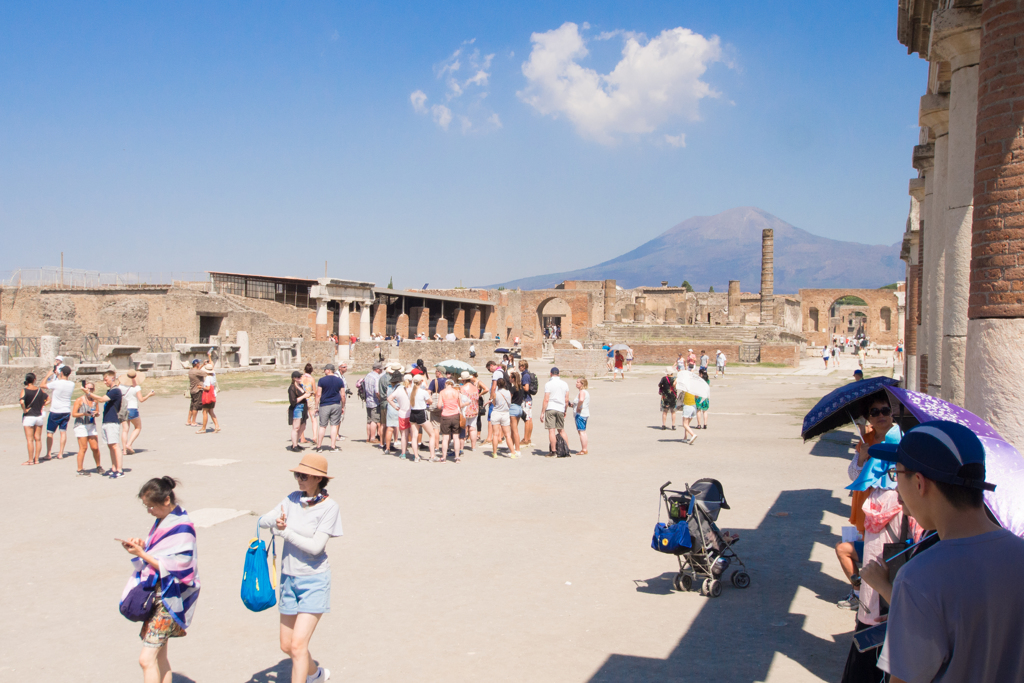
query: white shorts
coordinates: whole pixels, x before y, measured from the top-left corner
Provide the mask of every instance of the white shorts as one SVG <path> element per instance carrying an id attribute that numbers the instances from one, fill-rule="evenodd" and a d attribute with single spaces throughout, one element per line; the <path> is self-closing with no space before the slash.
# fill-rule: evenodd
<path id="1" fill-rule="evenodd" d="M 116 445 L 120 443 L 121 433 L 121 427 L 119 423 L 105 423 L 102 425 L 104 440 L 109 445 Z"/>
<path id="2" fill-rule="evenodd" d="M 684 405 L 683 408 L 683 415 L 682 415 L 684 419 L 688 418 L 692 418 L 696 416 L 696 407 L 692 405 Z"/>
<path id="3" fill-rule="evenodd" d="M 523 402 L 522 406 L 523 410 L 523 419 L 529 421 L 527 420 L 532 420 L 532 400 L 528 399 Z"/>
<path id="4" fill-rule="evenodd" d="M 490 418 L 491 424 L 499 426 L 510 426 L 510 414 L 505 412 L 492 412 Z"/>
<path id="5" fill-rule="evenodd" d="M 77 438 L 97 437 L 97 429 L 95 423 L 91 423 L 89 424 L 76 424 L 74 427 L 74 436 Z"/>
<path id="6" fill-rule="evenodd" d="M 23 427 L 41 427 L 45 426 L 47 417 L 43 415 L 38 417 L 26 416 L 23 417 Z"/>

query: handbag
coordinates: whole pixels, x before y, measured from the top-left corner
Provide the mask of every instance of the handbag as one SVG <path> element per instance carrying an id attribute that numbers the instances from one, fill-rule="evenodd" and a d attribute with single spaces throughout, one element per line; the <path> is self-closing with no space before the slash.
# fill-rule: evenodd
<path id="1" fill-rule="evenodd" d="M 692 540 L 688 524 L 684 522 L 667 525 L 660 522 L 656 524 L 651 544 L 652 548 L 660 552 L 671 554 L 679 554 L 687 552 L 692 548 Z"/>
<path id="2" fill-rule="evenodd" d="M 215 403 L 216 397 L 215 389 L 212 385 L 209 387 L 203 389 L 202 394 L 201 401 L 203 405 Z"/>
<path id="3" fill-rule="evenodd" d="M 256 612 L 264 611 L 276 604 L 276 545 L 274 536 L 271 531 L 271 549 L 275 571 L 271 573 L 268 563 L 268 552 L 267 547 L 263 540 L 259 538 L 259 526 L 257 522 L 257 536 L 251 540 L 246 553 L 244 564 L 240 595 L 244 605 L 250 610 Z"/>
<path id="4" fill-rule="evenodd" d="M 142 622 L 147 620 L 155 608 L 155 588 L 156 584 L 155 580 L 149 585 L 141 581 L 134 586 L 119 604 L 119 612 L 127 619 L 134 622 Z"/>

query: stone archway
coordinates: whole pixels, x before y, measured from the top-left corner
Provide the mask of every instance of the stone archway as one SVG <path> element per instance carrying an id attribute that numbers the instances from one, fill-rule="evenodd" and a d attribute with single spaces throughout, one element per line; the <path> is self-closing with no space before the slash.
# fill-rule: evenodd
<path id="1" fill-rule="evenodd" d="M 572 308 L 564 299 L 557 297 L 550 297 L 540 302 L 537 308 L 537 320 L 542 340 L 545 327 L 549 325 L 559 325 L 563 339 L 570 339 L 572 332 Z"/>
<path id="2" fill-rule="evenodd" d="M 863 332 L 871 342 L 884 345 L 896 344 L 897 339 L 896 327 L 892 312 L 898 310 L 898 299 L 894 290 L 880 289 L 800 289 L 800 294 L 804 334 L 808 341 L 818 346 L 831 342 L 833 336 L 854 337 L 849 331 L 850 316 L 858 317 L 854 329 L 860 329 L 861 318 L 858 314 L 863 315 Z M 854 297 L 861 301 L 853 303 L 844 303 L 845 297 Z M 889 326 L 882 324 L 887 308 L 889 315 Z M 813 312 L 817 313 L 816 319 Z"/>

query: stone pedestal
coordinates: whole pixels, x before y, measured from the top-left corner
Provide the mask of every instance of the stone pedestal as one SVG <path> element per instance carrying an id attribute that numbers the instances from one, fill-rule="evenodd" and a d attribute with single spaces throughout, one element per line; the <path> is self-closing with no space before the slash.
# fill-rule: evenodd
<path id="1" fill-rule="evenodd" d="M 415 329 L 412 335 L 416 336 L 421 334 L 425 337 L 429 335 L 429 307 L 414 307 L 410 309 L 410 326 L 415 325 Z"/>
<path id="2" fill-rule="evenodd" d="M 250 364 L 250 351 L 249 336 L 246 331 L 238 331 L 236 334 L 236 341 L 238 348 L 238 362 L 241 367 L 248 367 Z"/>
<path id="3" fill-rule="evenodd" d="M 240 346 L 236 344 L 230 344 L 222 343 L 220 346 L 220 356 L 219 361 L 221 367 L 230 368 L 235 368 L 240 367 Z M 247 360 L 246 366 L 249 364 Z"/>
<path id="4" fill-rule="evenodd" d="M 387 306 L 383 303 L 378 303 L 373 315 L 372 326 L 372 333 L 375 335 L 385 336 L 387 331 Z"/>
<path id="5" fill-rule="evenodd" d="M 180 366 L 185 369 L 191 369 L 191 361 L 197 359 L 204 363 L 207 359 L 207 353 L 214 348 L 208 344 L 176 344 L 174 348 L 178 354 Z M 106 347 L 100 346 L 101 350 Z"/>
<path id="6" fill-rule="evenodd" d="M 140 353 L 141 347 L 135 346 L 113 345 L 99 345 L 97 351 L 98 357 L 113 366 L 113 369 L 120 372 L 136 368 L 132 359 L 132 354 Z"/>
<path id="7" fill-rule="evenodd" d="M 397 317 L 396 324 L 396 334 L 405 339 L 409 338 L 409 316 L 403 312 Z"/>
<path id="8" fill-rule="evenodd" d="M 370 341 L 371 333 L 371 326 L 370 305 L 367 303 L 362 303 L 360 312 L 359 335 L 359 341 Z"/>
<path id="9" fill-rule="evenodd" d="M 497 331 L 497 317 L 496 312 L 492 309 L 487 315 L 485 323 L 485 327 L 483 334 L 488 336 L 482 338 L 493 339 Z"/>
<path id="10" fill-rule="evenodd" d="M 633 318 L 635 322 L 646 322 L 646 297 L 637 295 L 634 306 L 634 316 Z"/>
<path id="11" fill-rule="evenodd" d="M 10 359 L 9 346 L 3 344 L 0 348 L 0 365 L 6 365 L 10 364 Z"/>
<path id="12" fill-rule="evenodd" d="M 438 319 L 435 328 L 435 333 L 443 339 L 448 333 L 448 320 L 442 317 Z"/>
<path id="13" fill-rule="evenodd" d="M 970 342 L 970 352 L 966 357 L 965 388 L 965 407 L 994 426 L 1004 439 L 1019 448 L 1024 447 L 1024 419 L 1021 408 L 1021 398 L 1024 394 L 1024 374 L 1017 372 L 1007 372 L 1007 368 L 1024 368 L 1024 318 L 971 319 L 968 324 L 968 338 Z"/>
<path id="14" fill-rule="evenodd" d="M 54 365 L 56 356 L 60 354 L 60 341 L 59 337 L 53 336 L 40 336 L 39 352 L 41 363 L 44 367 L 50 368 Z"/>

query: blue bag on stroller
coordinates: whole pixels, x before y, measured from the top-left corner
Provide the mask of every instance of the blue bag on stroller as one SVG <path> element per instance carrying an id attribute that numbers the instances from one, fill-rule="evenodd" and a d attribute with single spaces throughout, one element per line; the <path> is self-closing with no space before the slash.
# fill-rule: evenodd
<path id="1" fill-rule="evenodd" d="M 276 581 L 268 566 L 268 552 L 266 544 L 259 537 L 259 528 L 257 525 L 257 536 L 251 540 L 245 558 L 241 591 L 241 598 L 245 606 L 250 610 L 256 612 L 263 611 L 276 605 Z M 276 571 L 276 547 L 274 538 L 272 533 L 271 547 Z"/>
<path id="2" fill-rule="evenodd" d="M 664 553 L 677 554 L 688 552 L 692 546 L 692 540 L 687 522 L 680 522 L 668 525 L 658 522 L 655 528 L 651 546 L 654 549 Z"/>

